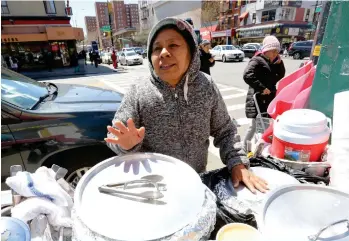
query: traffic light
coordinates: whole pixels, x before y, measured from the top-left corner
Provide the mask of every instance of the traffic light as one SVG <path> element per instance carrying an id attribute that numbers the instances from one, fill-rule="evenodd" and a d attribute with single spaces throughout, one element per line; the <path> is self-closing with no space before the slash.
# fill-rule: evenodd
<path id="1" fill-rule="evenodd" d="M 103 32 L 103 37 L 109 37 L 110 33 L 111 32 Z"/>

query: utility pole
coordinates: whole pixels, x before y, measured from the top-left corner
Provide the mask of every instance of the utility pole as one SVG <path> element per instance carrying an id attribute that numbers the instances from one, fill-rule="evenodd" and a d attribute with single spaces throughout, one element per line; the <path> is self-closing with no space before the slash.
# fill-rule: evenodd
<path id="1" fill-rule="evenodd" d="M 111 6 L 112 6 L 111 4 L 113 3 L 109 3 L 109 0 L 107 0 L 108 14 L 109 21 L 110 31 L 111 42 L 113 49 L 114 47 L 113 33 L 112 28 L 112 18 L 111 13 L 112 15 L 112 10 Z"/>

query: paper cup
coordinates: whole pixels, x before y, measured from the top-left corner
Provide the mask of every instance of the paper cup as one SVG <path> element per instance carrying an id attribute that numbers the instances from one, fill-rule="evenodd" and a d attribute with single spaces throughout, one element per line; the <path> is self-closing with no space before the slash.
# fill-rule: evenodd
<path id="1" fill-rule="evenodd" d="M 262 236 L 260 232 L 256 229 L 251 226 L 241 223 L 231 223 L 222 227 L 218 232 L 216 236 L 216 241 L 260 241 L 262 240 Z"/>

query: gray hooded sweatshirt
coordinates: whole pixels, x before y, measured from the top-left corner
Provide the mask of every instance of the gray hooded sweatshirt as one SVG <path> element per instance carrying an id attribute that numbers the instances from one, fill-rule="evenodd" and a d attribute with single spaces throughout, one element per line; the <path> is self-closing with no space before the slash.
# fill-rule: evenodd
<path id="1" fill-rule="evenodd" d="M 214 137 L 214 145 L 220 149 L 220 157 L 224 164 L 228 165 L 229 170 L 239 164 L 249 164 L 245 153 L 241 148 L 237 131 L 229 115 L 225 104 L 219 90 L 210 76 L 200 72 L 200 61 L 199 50 L 196 46 L 191 46 L 194 51 L 188 70 L 181 81 L 173 88 L 157 76 L 151 64 L 151 58 L 152 46 L 148 46 L 150 75 L 146 77 L 137 84 L 133 86 L 125 96 L 121 105 L 115 115 L 113 122 L 117 120 L 121 121 L 126 125 L 127 118 L 132 118 L 137 128 L 145 127 L 145 136 L 142 142 L 130 150 L 124 150 L 117 145 L 108 143 L 109 147 L 118 155 L 135 152 L 153 152 L 168 155 L 179 159 L 187 163 L 198 172 L 205 172 L 207 163 L 209 142 L 209 136 Z M 167 25 L 180 26 L 180 31 L 189 31 L 194 41 L 189 41 L 196 45 L 196 35 L 192 28 L 184 21 L 174 18 L 165 18 L 155 25 L 149 35 L 148 44 L 152 43 L 153 38 L 157 35 L 158 30 Z M 108 137 L 113 137 L 112 133 L 108 133 Z"/>

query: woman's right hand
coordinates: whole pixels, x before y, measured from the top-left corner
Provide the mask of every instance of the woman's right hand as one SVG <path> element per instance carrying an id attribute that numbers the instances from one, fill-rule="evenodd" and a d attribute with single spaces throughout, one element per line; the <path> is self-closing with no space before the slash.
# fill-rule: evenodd
<path id="1" fill-rule="evenodd" d="M 120 146 L 121 148 L 125 150 L 129 150 L 131 149 L 138 144 L 144 139 L 145 133 L 145 128 L 143 127 L 137 129 L 132 119 L 130 117 L 127 121 L 127 128 L 121 121 L 117 121 L 113 124 L 118 128 L 116 129 L 111 126 L 107 126 L 108 131 L 116 137 L 114 138 L 105 138 L 105 141 L 112 144 L 116 144 Z"/>

